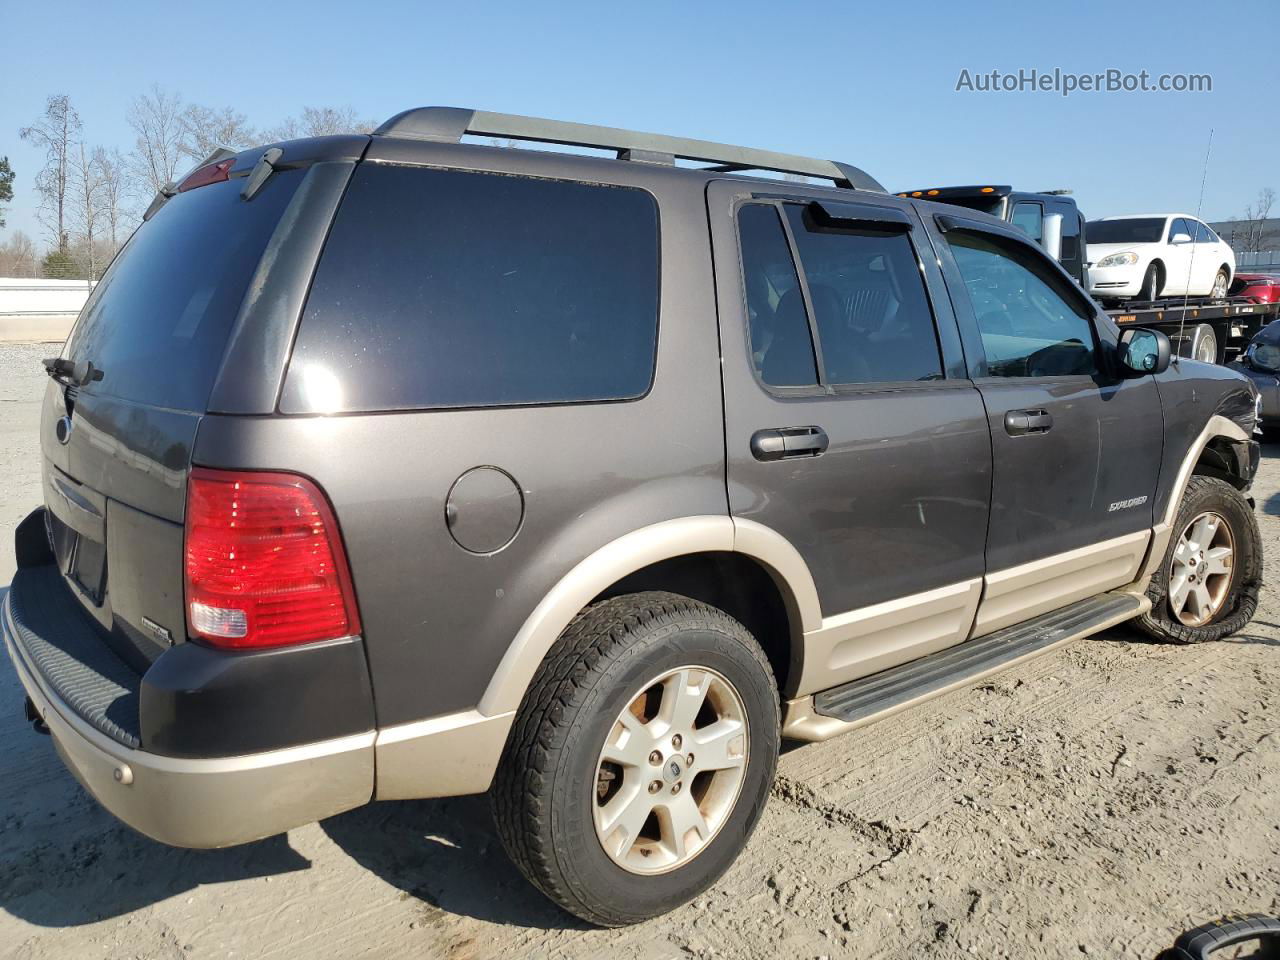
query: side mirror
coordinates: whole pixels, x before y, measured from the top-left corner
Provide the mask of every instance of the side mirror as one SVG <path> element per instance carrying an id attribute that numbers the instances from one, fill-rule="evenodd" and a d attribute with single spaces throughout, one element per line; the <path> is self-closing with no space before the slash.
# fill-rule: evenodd
<path id="1" fill-rule="evenodd" d="M 1045 215 L 1042 220 L 1042 243 L 1049 256 L 1056 260 L 1062 260 L 1062 235 L 1063 215 L 1054 213 Z"/>
<path id="2" fill-rule="evenodd" d="M 1178 245 L 1192 242 L 1191 241 L 1191 236 L 1184 232 L 1180 232 L 1173 235 L 1170 239 L 1170 244 Z"/>
<path id="3" fill-rule="evenodd" d="M 1170 365 L 1172 357 L 1172 349 L 1168 337 L 1160 331 L 1143 328 L 1130 328 L 1122 331 L 1118 345 L 1119 356 L 1124 367 L 1134 375 L 1156 374 L 1164 372 Z"/>
<path id="4" fill-rule="evenodd" d="M 1275 374 L 1280 371 L 1280 346 L 1272 343 L 1262 343 L 1255 341 L 1248 346 L 1245 355 L 1245 362 L 1252 368 L 1261 372 Z"/>

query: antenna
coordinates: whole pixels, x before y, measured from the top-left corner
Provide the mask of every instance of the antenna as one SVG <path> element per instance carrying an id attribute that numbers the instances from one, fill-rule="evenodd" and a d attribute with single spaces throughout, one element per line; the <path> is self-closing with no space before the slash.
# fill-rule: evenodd
<path id="1" fill-rule="evenodd" d="M 1184 301 L 1180 318 L 1178 337 L 1178 350 L 1174 357 L 1179 358 L 1184 334 L 1186 314 L 1189 298 L 1190 279 L 1192 275 L 1196 246 L 1193 234 L 1191 257 L 1189 262 L 1187 282 L 1184 294 Z M 1204 163 L 1202 171 L 1202 179 L 1196 213 L 1196 220 L 1202 220 L 1201 212 L 1214 129 L 1210 128 Z"/>

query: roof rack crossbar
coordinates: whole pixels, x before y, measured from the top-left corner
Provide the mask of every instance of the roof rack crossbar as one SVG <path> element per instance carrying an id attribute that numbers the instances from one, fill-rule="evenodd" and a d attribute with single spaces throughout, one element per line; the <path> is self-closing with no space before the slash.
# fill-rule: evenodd
<path id="1" fill-rule="evenodd" d="M 442 142 L 458 142 L 466 134 L 612 150 L 622 159 L 673 164 L 676 158 L 716 164 L 715 170 L 764 170 L 832 180 L 840 186 L 884 193 L 884 187 L 858 167 L 842 163 L 744 147 L 592 125 L 448 107 L 423 107 L 411 109 L 391 117 L 374 131 L 375 135 Z"/>

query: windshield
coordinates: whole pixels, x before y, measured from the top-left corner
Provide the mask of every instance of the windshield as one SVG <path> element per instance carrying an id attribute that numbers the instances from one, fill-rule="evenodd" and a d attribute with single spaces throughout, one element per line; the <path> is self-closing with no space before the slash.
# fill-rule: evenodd
<path id="1" fill-rule="evenodd" d="M 150 220 L 142 224 L 106 272 L 78 319 L 64 354 L 74 362 L 88 360 L 105 375 L 85 390 L 130 401 L 203 413 L 243 296 L 278 221 L 305 173 L 301 170 L 281 171 L 270 178 L 250 203 L 240 200 L 241 178 L 208 185 L 174 195 Z"/>
<path id="2" fill-rule="evenodd" d="M 1158 243 L 1162 239 L 1166 218 L 1154 217 L 1150 218 L 1129 218 L 1088 221 L 1086 228 L 1087 242 L 1091 244 L 1098 243 Z"/>

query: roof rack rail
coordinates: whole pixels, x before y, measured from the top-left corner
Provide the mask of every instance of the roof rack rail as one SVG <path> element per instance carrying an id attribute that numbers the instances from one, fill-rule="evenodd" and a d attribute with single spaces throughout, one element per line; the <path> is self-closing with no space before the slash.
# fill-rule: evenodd
<path id="1" fill-rule="evenodd" d="M 458 143 L 465 134 L 615 150 L 619 159 L 674 165 L 676 158 L 715 164 L 707 170 L 718 172 L 761 170 L 833 180 L 837 186 L 885 193 L 880 183 L 857 167 L 843 163 L 704 141 L 584 124 L 449 107 L 422 107 L 403 111 L 384 122 L 373 132 L 377 136 Z"/>

